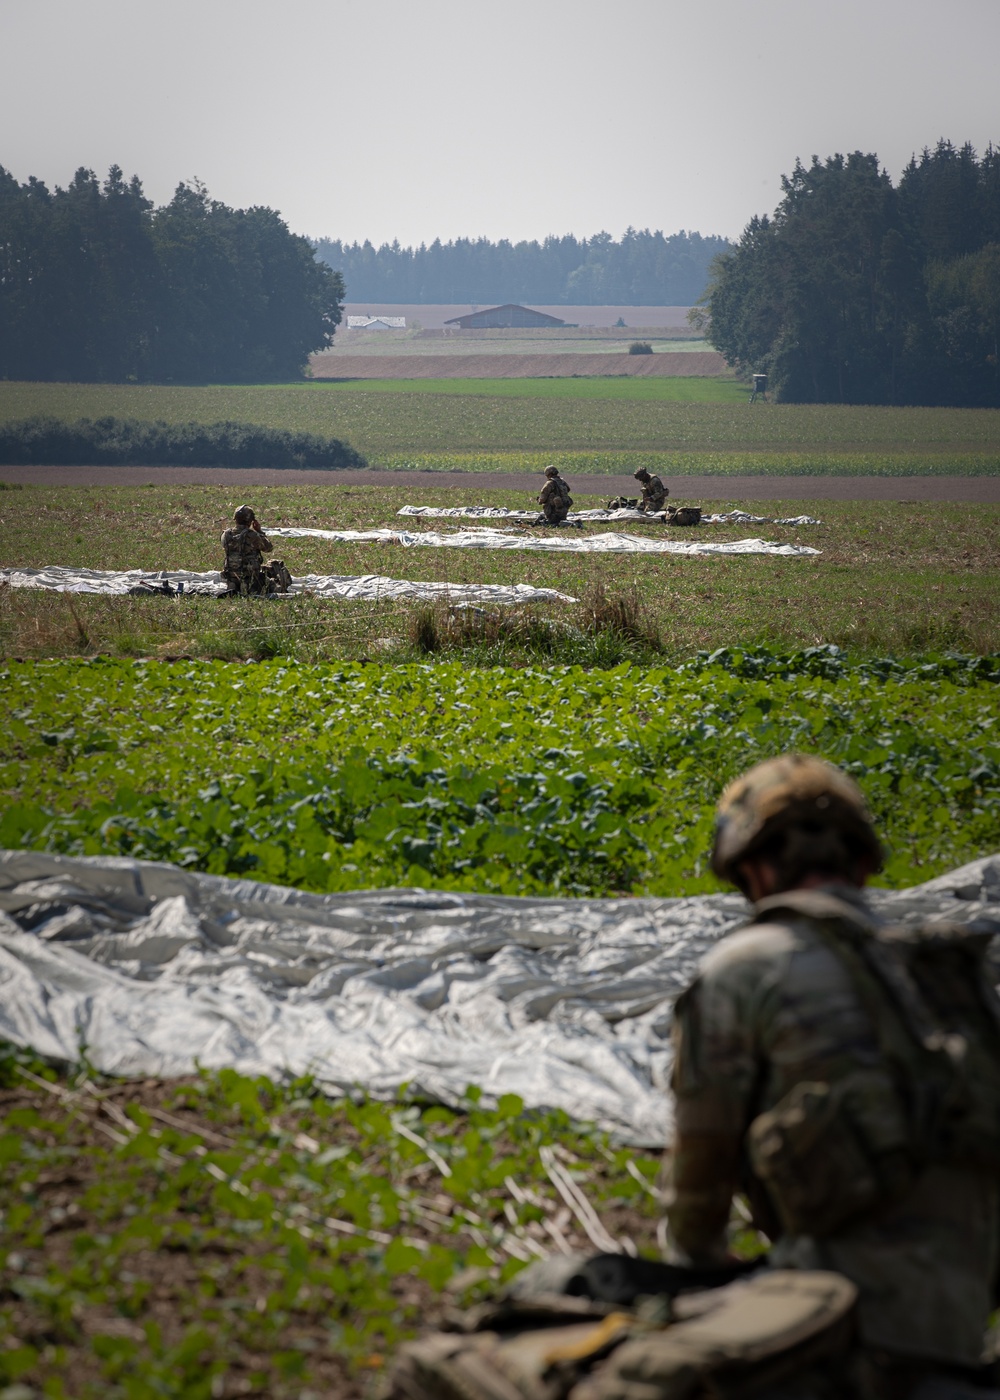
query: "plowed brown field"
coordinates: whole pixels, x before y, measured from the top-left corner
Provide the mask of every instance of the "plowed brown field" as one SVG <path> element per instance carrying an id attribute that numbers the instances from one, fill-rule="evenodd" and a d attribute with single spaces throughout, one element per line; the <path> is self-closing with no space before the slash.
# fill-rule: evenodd
<path id="1" fill-rule="evenodd" d="M 359 356 L 318 354 L 311 357 L 310 365 L 314 379 L 380 379 L 531 378 L 632 376 L 641 377 L 716 377 L 730 372 L 721 354 L 710 351 L 635 355 L 621 354 L 558 354 L 400 355 Z"/>

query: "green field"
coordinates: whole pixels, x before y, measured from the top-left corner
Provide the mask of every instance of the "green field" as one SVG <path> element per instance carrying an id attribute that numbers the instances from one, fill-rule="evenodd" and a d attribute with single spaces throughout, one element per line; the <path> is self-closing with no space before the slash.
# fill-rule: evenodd
<path id="1" fill-rule="evenodd" d="M 666 403 L 747 403 L 748 392 L 745 386 L 733 380 L 697 377 L 641 378 L 623 375 L 619 377 L 554 377 L 550 378 L 333 380 L 315 381 L 310 387 L 320 391 L 348 394 L 357 392 L 378 393 L 429 393 L 433 395 L 470 395 L 476 397 L 627 400 Z"/>
<path id="2" fill-rule="evenodd" d="M 279 547 L 293 571 L 542 585 L 574 595 L 580 603 L 465 612 L 398 604 L 81 596 L 0 588 L 0 846 L 145 857 L 325 891 L 400 885 L 519 894 L 693 893 L 719 888 L 707 869 L 713 806 L 723 783 L 747 764 L 791 747 L 827 755 L 857 776 L 889 845 L 883 884 L 908 885 L 1000 848 L 1000 708 L 1000 506 L 784 502 L 758 513 L 821 515 L 819 527 L 704 527 L 718 541 L 754 534 L 818 547 L 811 559 L 504 554 L 288 539 Z M 460 1112 L 412 1102 L 329 1101 L 308 1080 L 277 1085 L 224 1071 L 176 1082 L 107 1080 L 84 1065 L 59 1073 L 0 1043 L 1 1398 L 220 1400 L 245 1395 L 376 1400 L 395 1347 L 451 1304 L 476 1302 L 523 1266 L 562 1207 L 538 1154 L 553 1144 L 610 1231 L 656 1253 L 656 1160 L 556 1114 L 529 1112 L 511 1095 L 486 1112 L 472 1088 Z M 880 410 L 793 410 L 671 402 L 569 380 L 569 392 L 475 394 L 333 386 L 199 390 L 0 385 L 0 413 L 125 414 L 210 420 L 233 417 L 345 435 L 386 464 L 509 470 L 556 461 L 616 472 L 645 461 L 671 471 L 997 471 L 996 415 Z M 146 487 L 27 487 L 0 493 L 1 565 L 217 569 L 220 533 L 239 501 L 234 488 L 160 485 L 153 467 Z M 457 504 L 461 491 L 342 486 L 334 473 L 328 485 L 247 490 L 265 525 L 396 526 L 401 504 Z M 525 507 L 530 494 L 491 490 L 464 500 Z M 762 1241 L 733 1220 L 733 1248 L 746 1254 Z M 572 1249 L 591 1248 L 573 1219 L 563 1229 Z M 451 522 L 409 520 L 406 529 L 451 528 Z M 528 1205 L 510 1193 L 510 1179 L 533 1192 Z M 752 435 L 786 433 L 775 447 Z"/>
<path id="3" fill-rule="evenodd" d="M 381 466 L 510 471 L 548 459 L 591 472 L 620 472 L 641 462 L 678 473 L 1000 474 L 1000 411 L 981 410 L 748 404 L 704 400 L 720 393 L 744 399 L 744 391 L 720 381 L 570 380 L 416 381 L 238 387 L 189 387 L 0 383 L 0 422 L 44 413 L 65 419 L 111 415 L 172 422 L 237 420 L 342 437 Z"/>
<path id="4" fill-rule="evenodd" d="M 526 1112 L 515 1095 L 502 1098 L 497 1112 L 480 1109 L 473 1090 L 462 1113 L 416 1104 L 329 1102 L 309 1080 L 277 1085 L 225 1071 L 175 1083 L 105 1079 L 81 1067 L 64 1076 L 0 1043 L 0 1245 L 5 1285 L 0 1304 L 0 1394 L 8 1400 L 47 1396 L 64 1400 L 232 1400 L 249 1395 L 275 1400 L 375 1400 L 395 1346 L 449 1306 L 477 1302 L 552 1244 L 541 1222 L 558 1218 L 562 1203 L 538 1156 L 542 1145 L 556 1148 L 610 1231 L 652 1254 L 656 1249 L 656 1154 L 621 1147 L 559 1113 Z M 572 1249 L 588 1251 L 589 1242 L 574 1219 L 562 1227 Z M 736 1225 L 734 1247 L 755 1250 L 754 1237 Z M 506 1184 L 512 1178 L 533 1197 L 519 1203 Z"/>
<path id="5" fill-rule="evenodd" d="M 612 597 L 631 599 L 659 646 L 618 648 L 579 633 L 590 617 L 586 605 L 528 610 L 527 615 L 565 620 L 550 638 L 553 659 L 589 663 L 683 657 L 722 645 L 793 649 L 832 642 L 861 655 L 955 649 L 971 652 L 1000 651 L 1000 609 L 996 606 L 1000 537 L 1000 507 L 994 506 L 807 502 L 792 500 L 768 502 L 766 514 L 820 514 L 819 526 L 705 526 L 701 534 L 720 541 L 754 535 L 816 547 L 819 557 L 797 558 L 545 554 L 400 548 L 399 544 L 335 543 L 306 538 L 281 541 L 280 550 L 293 574 L 379 575 L 450 582 L 527 583 L 588 599 L 599 585 Z M 79 655 L 83 627 L 89 650 L 129 655 L 189 654 L 221 658 L 283 654 L 306 661 L 343 657 L 414 659 L 413 631 L 419 610 L 403 604 L 333 603 L 304 597 L 224 608 L 213 599 L 166 600 L 79 595 L 71 607 L 61 594 L 0 590 L 0 656 Z M 219 538 L 239 500 L 232 487 L 154 486 L 27 489 L 0 494 L 3 541 L 1 565 L 216 569 L 220 566 Z M 463 501 L 525 508 L 534 501 L 528 492 L 431 490 L 342 486 L 333 475 L 330 486 L 262 487 L 247 493 L 265 526 L 452 528 L 455 522 L 397 518 L 403 504 L 452 505 Z M 489 662 L 546 658 L 534 647 L 520 648 L 515 634 L 503 645 L 474 647 L 474 654 Z M 456 637 L 444 612 L 439 620 L 445 646 Z M 714 503 L 720 510 L 744 504 L 734 488 L 733 500 Z M 660 533 L 663 526 L 637 524 L 630 529 Z"/>
<path id="6" fill-rule="evenodd" d="M 224 663 L 99 661 L 13 662 L 0 673 L 0 692 L 9 725 L 0 746 L 0 845 L 173 861 L 215 874 L 240 875 L 322 891 L 407 885 L 511 894 L 685 894 L 720 888 L 707 868 L 715 803 L 723 785 L 760 757 L 794 748 L 820 753 L 856 774 L 891 852 L 882 880 L 906 885 L 1000 847 L 1000 749 L 996 727 L 1000 661 L 950 660 L 910 668 L 883 661 L 853 664 L 840 653 L 813 648 L 795 658 L 737 653 L 675 667 L 473 669 L 459 663 L 373 667 L 351 664 L 290 668 L 276 661 L 233 672 Z"/>

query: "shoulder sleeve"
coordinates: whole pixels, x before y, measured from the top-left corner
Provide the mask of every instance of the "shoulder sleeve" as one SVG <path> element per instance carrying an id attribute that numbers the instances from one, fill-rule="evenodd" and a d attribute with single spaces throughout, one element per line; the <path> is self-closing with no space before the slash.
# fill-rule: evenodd
<path id="1" fill-rule="evenodd" d="M 710 1262 L 725 1254 L 727 1225 L 733 1193 L 738 1189 L 743 1136 L 753 1115 L 761 1052 L 761 1000 L 773 973 L 772 959 L 752 940 L 737 935 L 706 958 L 700 977 L 679 1000 L 675 1009 L 673 1039 L 675 1056 L 672 1077 L 675 1126 L 674 1146 L 667 1167 L 667 1217 L 674 1249 L 694 1262 Z"/>

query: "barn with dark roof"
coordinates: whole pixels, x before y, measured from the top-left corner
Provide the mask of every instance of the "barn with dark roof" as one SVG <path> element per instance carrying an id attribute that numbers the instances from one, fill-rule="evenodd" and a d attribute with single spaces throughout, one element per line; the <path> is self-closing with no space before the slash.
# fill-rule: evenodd
<path id="1" fill-rule="evenodd" d="M 446 321 L 445 325 L 466 329 L 529 328 L 560 327 L 566 325 L 564 321 L 556 317 L 517 304 L 506 304 L 501 306 L 476 311 Z"/>

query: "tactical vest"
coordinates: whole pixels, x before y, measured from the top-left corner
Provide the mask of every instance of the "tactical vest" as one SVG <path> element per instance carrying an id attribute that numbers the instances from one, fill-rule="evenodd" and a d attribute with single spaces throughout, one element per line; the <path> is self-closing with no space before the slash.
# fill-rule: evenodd
<path id="1" fill-rule="evenodd" d="M 785 1232 L 822 1237 L 897 1202 L 908 1192 L 919 1172 L 930 1163 L 994 1172 L 1000 1170 L 1000 999 L 988 976 L 984 957 L 993 931 L 937 922 L 878 930 L 857 908 L 823 891 L 792 891 L 759 903 L 753 924 L 804 917 L 845 968 L 878 1036 L 879 1062 L 831 1082 L 799 1082 L 780 1102 L 751 1122 L 746 1139 L 750 1170 L 765 1190 Z"/>

